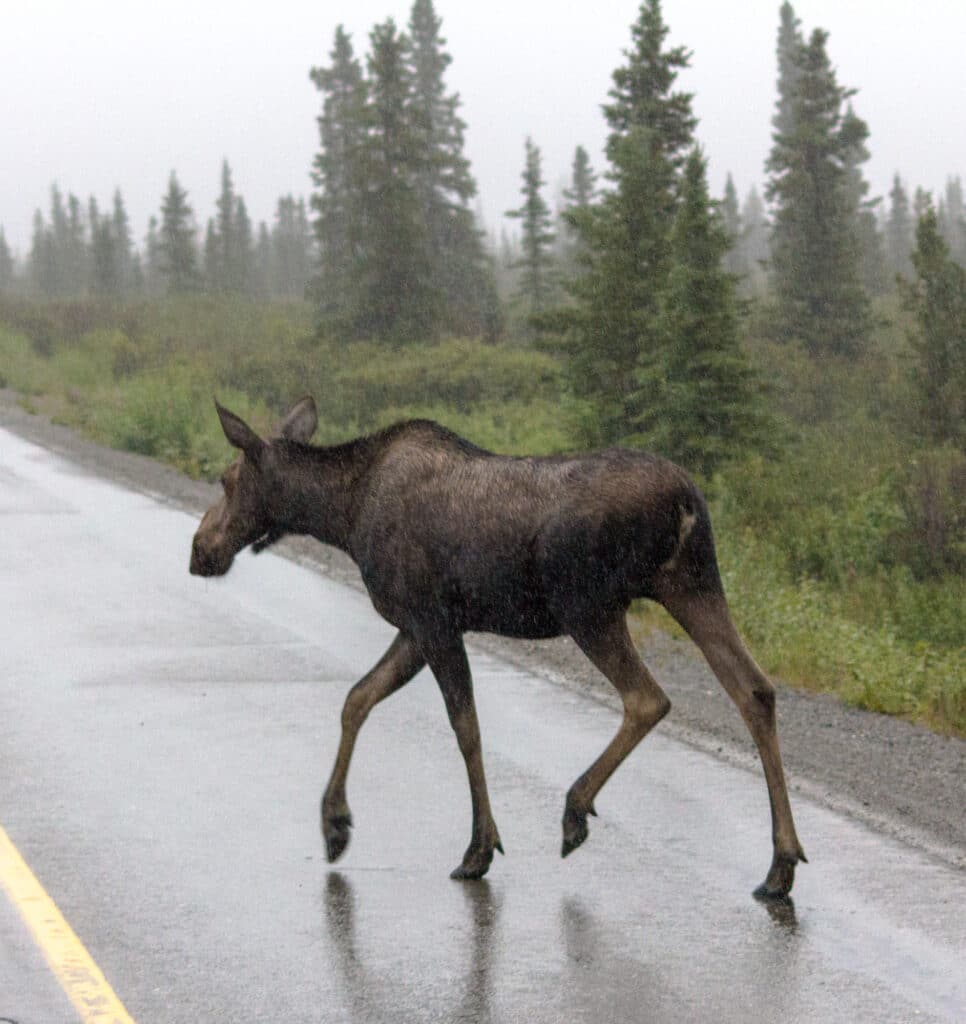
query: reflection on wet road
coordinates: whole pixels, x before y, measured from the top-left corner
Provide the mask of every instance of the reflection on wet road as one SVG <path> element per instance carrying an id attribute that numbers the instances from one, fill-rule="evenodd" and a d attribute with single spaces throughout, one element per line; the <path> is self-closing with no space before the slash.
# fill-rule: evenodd
<path id="1" fill-rule="evenodd" d="M 380 654 L 393 634 L 359 594 L 271 554 L 241 558 L 226 581 L 206 584 L 186 574 L 193 518 L 73 470 L 47 453 L 0 431 L 0 603 L 5 665 L 0 678 L 0 822 L 137 1021 L 433 1022 L 824 1021 L 966 1020 L 963 973 L 965 885 L 962 874 L 796 796 L 796 822 L 812 863 L 799 869 L 794 904 L 768 907 L 749 896 L 769 862 L 768 807 L 762 778 L 657 735 L 648 738 L 603 791 L 587 844 L 566 861 L 559 860 L 559 825 L 566 789 L 609 740 L 617 723 L 611 709 L 471 651 L 493 809 L 507 851 L 483 882 L 458 884 L 447 877 L 469 838 L 470 809 L 464 769 L 437 690 L 426 672 L 374 713 L 361 734 L 347 790 L 356 825 L 346 857 L 331 869 L 322 856 L 316 807 L 337 743 L 341 705 L 348 687 Z M 24 1021 L 65 1020 L 62 997 L 9 902 L 0 901 L 0 1015 Z"/>

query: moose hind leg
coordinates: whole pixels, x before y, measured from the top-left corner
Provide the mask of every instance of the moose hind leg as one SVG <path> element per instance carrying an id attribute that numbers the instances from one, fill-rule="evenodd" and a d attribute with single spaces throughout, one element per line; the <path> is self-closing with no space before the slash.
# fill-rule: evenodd
<path id="1" fill-rule="evenodd" d="M 670 701 L 639 657 L 628 632 L 625 615 L 623 611 L 602 629 L 576 631 L 571 635 L 594 664 L 618 690 L 624 706 L 623 720 L 618 732 L 600 756 L 573 784 L 567 794 L 562 824 L 563 834 L 561 856 L 565 857 L 583 843 L 588 836 L 587 815 L 596 815 L 594 800 L 598 792 L 631 751 L 670 710 Z"/>
<path id="2" fill-rule="evenodd" d="M 377 704 L 409 682 L 425 664 L 425 660 L 408 637 L 400 633 L 374 668 L 352 687 L 345 701 L 342 713 L 342 732 L 335 764 L 321 803 L 321 826 L 328 862 L 334 862 L 341 856 L 349 843 L 352 820 L 346 797 L 346 779 L 357 735 L 368 714 Z"/>
<path id="3" fill-rule="evenodd" d="M 428 660 L 442 693 L 450 721 L 466 766 L 472 802 L 472 828 L 471 839 L 461 863 L 451 874 L 451 878 L 461 880 L 481 878 L 489 869 L 495 850 L 504 853 L 496 824 L 492 815 L 483 765 L 481 739 L 474 698 L 471 673 L 462 639 L 450 646 L 429 655 Z"/>
<path id="4" fill-rule="evenodd" d="M 797 863 L 807 861 L 796 833 L 785 780 L 777 733 L 775 709 L 775 688 L 744 645 L 732 621 L 724 596 L 720 594 L 678 596 L 663 602 L 668 610 L 686 630 L 703 653 L 714 673 L 738 708 L 758 749 L 768 788 L 772 825 L 773 859 L 765 881 L 754 891 L 757 898 L 785 898 L 792 888 Z"/>

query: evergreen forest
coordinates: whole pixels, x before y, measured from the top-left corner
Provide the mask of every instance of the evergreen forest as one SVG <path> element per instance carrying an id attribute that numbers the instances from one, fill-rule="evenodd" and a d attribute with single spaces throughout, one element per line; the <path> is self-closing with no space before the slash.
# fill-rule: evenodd
<path id="1" fill-rule="evenodd" d="M 898 168 L 887 196 L 873 196 L 863 169 L 876 142 L 853 83 L 839 82 L 830 32 L 803 25 L 788 1 L 777 8 L 772 145 L 759 183 L 726 182 L 723 195 L 712 196 L 692 96 L 678 86 L 693 54 L 669 43 L 661 0 L 642 0 L 602 107 L 607 133 L 602 165 L 594 168 L 584 140 L 574 139 L 570 167 L 547 170 L 538 139 L 508 140 L 507 152 L 518 159 L 519 200 L 502 228 L 482 224 L 459 98 L 446 82 L 451 56 L 433 0 L 414 0 L 407 25 L 382 21 L 360 47 L 340 26 L 305 84 L 318 92 L 317 151 L 306 178 L 306 196 L 279 195 L 271 223 L 254 223 L 228 158 L 204 193 L 166 169 L 159 180 L 157 212 L 140 231 L 130 223 L 122 189 L 86 200 L 52 183 L 48 209 L 35 211 L 30 249 L 16 259 L 0 225 L 0 386 L 15 390 L 23 403 L 108 444 L 163 459 L 196 476 L 214 478 L 229 455 L 210 402 L 213 394 L 265 429 L 301 394 L 312 392 L 322 413 L 317 441 L 333 443 L 411 415 L 432 416 L 481 445 L 511 453 L 543 453 L 620 444 L 652 449 L 680 463 L 701 483 L 712 507 L 725 582 L 741 628 L 765 668 L 787 682 L 966 736 L 966 213 L 961 176 L 952 167 L 941 194 L 929 194 Z M 636 631 L 673 627 L 658 611 L 636 609 Z M 568 185 L 555 199 L 548 188 L 559 171 Z"/>

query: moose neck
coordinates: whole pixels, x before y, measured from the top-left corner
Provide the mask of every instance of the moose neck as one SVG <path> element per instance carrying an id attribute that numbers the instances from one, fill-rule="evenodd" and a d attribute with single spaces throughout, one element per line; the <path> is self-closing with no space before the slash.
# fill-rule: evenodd
<path id="1" fill-rule="evenodd" d="M 278 527 L 285 532 L 310 535 L 324 543 L 347 550 L 360 494 L 360 487 L 372 462 L 373 447 L 369 438 L 362 439 L 331 447 L 316 447 L 287 441 L 279 447 L 280 461 L 273 500 Z"/>

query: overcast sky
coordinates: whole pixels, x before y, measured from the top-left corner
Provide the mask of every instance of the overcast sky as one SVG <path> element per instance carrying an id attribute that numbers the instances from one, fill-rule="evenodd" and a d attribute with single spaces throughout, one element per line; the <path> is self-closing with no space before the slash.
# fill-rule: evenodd
<path id="1" fill-rule="evenodd" d="M 327 63 L 336 23 L 343 22 L 359 54 L 366 52 L 370 27 L 390 16 L 405 25 L 412 0 L 276 0 L 266 3 L 172 0 L 150 5 L 124 0 L 0 0 L 0 221 L 14 250 L 26 253 L 34 209 L 49 210 L 49 184 L 107 205 L 115 186 L 121 186 L 139 242 L 164 192 L 169 171 L 175 168 L 202 225 L 213 212 L 222 158 L 227 157 L 253 220 L 270 220 L 279 194 L 309 195 L 308 169 L 317 145 L 318 94 L 307 78 L 310 66 Z M 640 6 L 634 1 L 435 0 L 451 56 L 447 85 L 462 96 L 467 145 L 487 225 L 493 227 L 507 208 L 517 205 L 525 135 L 530 134 L 542 150 L 552 197 L 566 178 L 575 145 L 584 144 L 599 170 L 605 129 L 600 110 Z M 897 169 L 909 185 L 940 191 L 948 175 L 966 175 L 966 134 L 964 130 L 966 10 L 965 0 L 800 0 L 794 6 L 806 32 L 817 26 L 830 31 L 829 51 L 841 84 L 860 89 L 854 105 L 871 129 L 868 177 L 876 194 L 886 194 Z M 699 138 L 709 158 L 712 189 L 719 195 L 730 169 L 742 198 L 751 184 L 762 184 L 773 108 L 779 0 L 664 0 L 663 9 L 672 42 L 693 50 L 692 67 L 679 82 L 694 94 Z"/>

